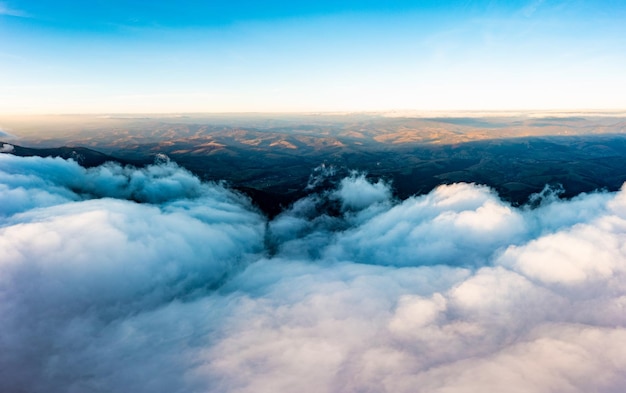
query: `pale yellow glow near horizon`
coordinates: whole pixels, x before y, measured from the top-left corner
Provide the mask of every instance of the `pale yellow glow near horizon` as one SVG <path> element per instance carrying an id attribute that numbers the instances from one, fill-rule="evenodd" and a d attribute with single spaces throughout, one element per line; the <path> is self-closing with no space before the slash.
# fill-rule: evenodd
<path id="1" fill-rule="evenodd" d="M 0 101 L 0 115 L 76 114 L 141 113 L 296 113 L 323 112 L 374 112 L 397 111 L 557 111 L 583 111 L 622 110 L 626 109 L 626 104 L 611 95 L 595 94 L 599 97 L 594 100 L 579 99 L 573 94 L 556 98 L 550 92 L 540 95 L 516 93 L 512 99 L 503 98 L 495 92 L 485 91 L 481 92 L 474 90 L 464 91 L 460 94 L 444 90 L 418 93 L 381 91 L 369 92 L 370 98 L 364 94 L 352 94 L 344 92 L 334 92 L 315 97 L 271 96 L 248 96 L 226 95 L 218 97 L 196 93 L 190 94 L 137 95 L 133 96 L 104 98 L 99 100 L 84 98 L 58 98 L 54 100 L 42 97 L 33 99 L 13 98 L 11 105 Z"/>
<path id="2" fill-rule="evenodd" d="M 444 77 L 444 71 L 431 77 L 415 75 L 385 76 L 366 84 L 359 80 L 334 81 L 319 85 L 308 83 L 242 90 L 226 90 L 216 91 L 200 86 L 194 90 L 182 88 L 178 91 L 154 88 L 149 91 L 112 91 L 102 86 L 63 85 L 51 86 L 17 86 L 6 88 L 0 94 L 0 114 L 14 114 L 161 113 L 185 113 L 298 112 L 348 112 L 409 110 L 424 111 L 481 111 L 616 110 L 626 109 L 626 77 L 598 76 L 586 79 L 577 79 L 572 75 L 557 79 L 523 77 L 512 78 L 506 73 L 490 75 L 486 72 L 476 75 L 468 74 Z"/>

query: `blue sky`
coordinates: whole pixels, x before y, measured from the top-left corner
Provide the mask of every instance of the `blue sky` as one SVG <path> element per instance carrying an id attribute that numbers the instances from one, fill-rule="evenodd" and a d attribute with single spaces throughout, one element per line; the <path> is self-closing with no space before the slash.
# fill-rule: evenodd
<path id="1" fill-rule="evenodd" d="M 582 109 L 626 109 L 626 23 L 626 5 L 621 1 L 425 1 L 263 2 L 241 1 L 92 1 L 0 0 L 0 113 L 211 112 L 427 110 Z"/>

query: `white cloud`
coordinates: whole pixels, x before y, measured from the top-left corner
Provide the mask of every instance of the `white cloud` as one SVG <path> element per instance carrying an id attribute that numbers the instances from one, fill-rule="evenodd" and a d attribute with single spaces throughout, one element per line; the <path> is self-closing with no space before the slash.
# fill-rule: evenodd
<path id="1" fill-rule="evenodd" d="M 350 229 L 340 236 L 326 252 L 326 257 L 340 259 L 357 260 L 363 263 L 388 264 L 399 266 L 413 266 L 439 264 L 461 265 L 465 266 L 486 263 L 490 255 L 497 248 L 523 239 L 522 235 L 527 231 L 526 224 L 520 213 L 499 200 L 495 194 L 487 188 L 466 184 L 454 184 L 439 187 L 428 195 L 410 198 L 376 215 L 361 225 Z"/>
<path id="2" fill-rule="evenodd" d="M 371 183 L 366 179 L 364 175 L 358 175 L 355 173 L 349 177 L 342 179 L 338 188 L 333 195 L 340 200 L 343 209 L 348 210 L 361 210 L 367 208 L 373 204 L 388 201 L 391 197 L 391 193 L 389 188 L 381 179 L 375 183 Z"/>
<path id="3" fill-rule="evenodd" d="M 626 257 L 626 191 L 582 195 L 568 202 L 548 198 L 535 209 L 511 207 L 486 187 L 469 184 L 444 185 L 426 195 L 393 202 L 388 187 L 355 175 L 340 183 L 336 191 L 308 197 L 268 223 L 243 198 L 217 184 L 205 184 L 171 162 L 138 170 L 111 165 L 87 170 L 70 161 L 0 155 L 0 391 L 59 392 L 123 391 L 144 392 L 335 392 L 356 391 L 401 392 L 472 392 L 480 391 L 543 392 L 617 392 L 625 385 L 626 356 L 620 345 L 626 338 Z M 357 204 L 341 204 L 358 195 Z"/>
<path id="4" fill-rule="evenodd" d="M 9 144 L 4 143 L 0 148 L 0 153 L 10 153 L 14 151 L 14 146 Z M 1 130 L 0 132 L 1 134 Z"/>

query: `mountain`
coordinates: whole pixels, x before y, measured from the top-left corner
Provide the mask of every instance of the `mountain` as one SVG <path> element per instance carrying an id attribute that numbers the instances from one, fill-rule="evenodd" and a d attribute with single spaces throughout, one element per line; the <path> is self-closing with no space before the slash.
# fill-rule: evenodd
<path id="1" fill-rule="evenodd" d="M 311 192 L 309 185 L 332 172 L 334 176 L 319 184 L 331 183 L 353 171 L 365 172 L 369 177 L 387 180 L 399 198 L 426 193 L 441 184 L 460 182 L 485 184 L 495 189 L 503 198 L 516 205 L 527 203 L 532 194 L 540 192 L 546 184 L 563 188 L 563 196 L 568 197 L 598 189 L 617 190 L 626 180 L 626 118 L 623 114 L 522 113 L 510 115 L 499 114 L 488 116 L 467 115 L 432 117 L 390 117 L 378 114 L 298 115 L 194 115 L 175 117 L 116 117 L 64 116 L 4 120 L 21 143 L 30 147 L 15 146 L 13 154 L 24 156 L 34 155 L 72 158 L 88 168 L 109 161 L 140 166 L 153 163 L 158 155 L 165 154 L 172 160 L 207 181 L 224 181 L 249 196 L 266 214 L 273 216 L 294 201 Z"/>
<path id="2" fill-rule="evenodd" d="M 123 165 L 142 163 L 117 158 L 97 151 L 92 149 L 78 146 L 73 147 L 65 146 L 54 148 L 33 148 L 10 144 L 0 141 L 0 145 L 7 146 L 11 146 L 11 148 L 6 147 L 6 153 L 24 157 L 34 156 L 43 157 L 60 157 L 66 159 L 72 159 L 81 165 L 88 168 L 98 166 L 110 161 L 119 163 Z"/>

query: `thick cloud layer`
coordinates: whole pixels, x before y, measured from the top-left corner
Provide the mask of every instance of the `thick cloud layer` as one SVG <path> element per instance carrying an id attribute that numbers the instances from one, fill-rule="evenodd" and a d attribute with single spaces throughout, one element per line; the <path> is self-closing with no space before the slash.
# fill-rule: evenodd
<path id="1" fill-rule="evenodd" d="M 307 197 L 268 223 L 245 199 L 217 184 L 205 184 L 171 162 L 139 169 L 111 165 L 85 170 L 72 161 L 46 158 L 20 158 L 0 154 L 0 392 L 400 392 L 619 392 L 626 384 L 626 246 L 626 191 L 588 194 L 563 202 L 548 189 L 533 202 L 536 207 L 513 208 L 486 187 L 469 184 L 444 185 L 426 195 L 395 202 L 386 184 L 355 174 L 341 181 L 336 189 Z"/>

